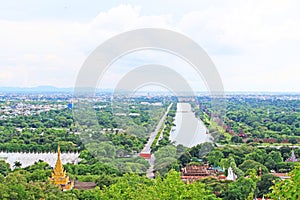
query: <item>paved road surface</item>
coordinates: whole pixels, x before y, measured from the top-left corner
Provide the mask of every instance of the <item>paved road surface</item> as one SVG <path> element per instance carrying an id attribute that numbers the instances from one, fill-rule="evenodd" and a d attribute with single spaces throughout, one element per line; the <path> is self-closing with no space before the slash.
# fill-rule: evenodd
<path id="1" fill-rule="evenodd" d="M 142 153 L 151 153 L 151 146 L 155 138 L 159 131 L 159 130 L 163 123 L 173 103 L 171 103 L 168 108 L 164 115 L 163 116 L 160 120 L 154 132 L 151 133 L 148 141 L 147 144 L 146 144 L 141 152 Z"/>
<path id="2" fill-rule="evenodd" d="M 151 153 L 151 146 L 163 123 L 173 103 L 171 103 L 167 109 L 167 110 L 160 120 L 154 132 L 151 133 L 148 141 L 141 152 L 142 153 Z M 149 162 L 150 166 L 147 171 L 146 174 L 147 177 L 150 178 L 154 178 L 154 172 L 153 174 L 155 162 L 155 158 L 154 154 L 152 154 L 150 159 L 145 159 Z"/>
<path id="3" fill-rule="evenodd" d="M 150 159 L 148 159 L 148 163 L 149 161 L 150 166 L 147 171 L 146 174 L 147 177 L 150 178 L 154 178 L 154 172 L 155 158 L 154 154 L 152 154 Z"/>

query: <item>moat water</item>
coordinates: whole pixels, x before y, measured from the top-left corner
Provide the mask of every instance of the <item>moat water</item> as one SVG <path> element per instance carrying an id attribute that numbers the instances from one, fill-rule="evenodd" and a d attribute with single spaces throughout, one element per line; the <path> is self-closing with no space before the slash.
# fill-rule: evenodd
<path id="1" fill-rule="evenodd" d="M 203 122 L 199 119 L 195 117 L 195 113 L 192 110 L 191 104 L 189 103 L 177 103 L 177 111 L 175 117 L 174 124 L 177 125 L 173 127 L 170 134 L 170 139 L 172 142 L 174 141 L 176 145 L 181 144 L 187 147 L 192 147 L 197 145 L 198 144 L 206 142 L 211 142 L 210 135 L 205 133 L 207 133 L 207 129 Z"/>

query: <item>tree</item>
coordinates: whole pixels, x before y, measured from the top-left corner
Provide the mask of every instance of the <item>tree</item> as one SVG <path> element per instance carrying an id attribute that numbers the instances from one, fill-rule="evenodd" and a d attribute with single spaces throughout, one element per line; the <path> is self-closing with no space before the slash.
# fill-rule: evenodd
<path id="1" fill-rule="evenodd" d="M 215 165 L 213 166 L 218 166 L 220 162 L 220 161 L 223 157 L 224 156 L 222 152 L 220 150 L 216 150 L 216 149 L 214 150 L 208 154 L 207 158 L 210 164 Z"/>
<path id="2" fill-rule="evenodd" d="M 159 172 L 161 175 L 165 175 L 170 169 L 173 164 L 177 163 L 177 154 L 176 156 L 177 151 L 176 147 L 171 145 L 167 145 L 169 146 L 162 147 L 158 149 L 155 153 L 156 162 L 155 163 L 155 171 Z"/>
<path id="3" fill-rule="evenodd" d="M 1 175 L 6 176 L 10 171 L 10 164 L 5 162 L 4 160 L 0 160 L 0 174 L 3 174 Z"/>
<path id="4" fill-rule="evenodd" d="M 114 145 L 110 142 L 94 142 L 86 145 L 87 148 L 92 155 L 96 157 L 103 158 L 108 158 L 110 159 L 115 157 L 116 155 L 116 149 Z"/>
<path id="5" fill-rule="evenodd" d="M 196 146 L 192 147 L 190 151 L 189 152 L 192 157 L 202 158 L 207 155 L 207 154 L 213 150 L 213 148 L 214 148 L 212 143 L 206 142 L 205 143 L 199 144 Z"/>
<path id="6" fill-rule="evenodd" d="M 239 168 L 245 173 L 248 174 L 247 171 L 251 169 L 255 169 L 257 173 L 260 169 L 261 169 L 263 173 L 267 173 L 268 171 L 268 169 L 264 165 L 253 160 L 245 160 L 240 166 L 239 164 Z"/>
<path id="7" fill-rule="evenodd" d="M 149 179 L 145 177 L 141 177 L 136 174 L 126 174 L 118 180 L 115 184 L 113 184 L 109 187 L 104 189 L 103 192 L 101 200 L 102 199 L 108 200 L 111 199 L 121 199 L 119 200 L 126 199 L 145 199 L 150 198 L 150 194 L 151 190 L 149 192 L 147 189 L 153 182 Z"/>
<path id="8" fill-rule="evenodd" d="M 214 194 L 210 191 L 206 189 L 204 184 L 199 182 L 195 182 L 191 184 L 185 184 L 180 178 L 180 173 L 173 170 L 171 170 L 166 176 L 163 180 L 159 175 L 155 180 L 148 179 L 145 177 L 141 177 L 135 174 L 127 174 L 122 177 L 114 184 L 103 190 L 102 199 L 125 199 L 143 199 L 147 200 L 154 199 L 163 199 L 167 200 L 180 199 L 188 199 L 211 200 L 217 200 Z"/>
<path id="9" fill-rule="evenodd" d="M 248 195 L 253 195 L 253 193 L 256 187 L 256 183 L 251 179 L 247 179 L 243 177 L 241 177 L 235 182 L 233 182 L 228 185 L 228 188 L 226 197 L 223 199 L 230 200 L 244 200 L 248 198 L 250 196 Z M 253 200 L 253 197 L 252 198 Z"/>
<path id="10" fill-rule="evenodd" d="M 224 167 L 222 168 L 228 169 L 230 167 L 230 163 L 228 158 L 222 158 L 220 161 L 219 166 Z"/>
<path id="11" fill-rule="evenodd" d="M 242 143 L 243 142 L 242 138 L 237 136 L 234 136 L 231 138 L 231 142 L 236 143 Z"/>
<path id="12" fill-rule="evenodd" d="M 236 166 L 236 163 L 234 158 L 232 157 L 234 156 L 230 156 L 228 159 L 229 165 L 230 166 L 232 167 L 234 174 L 235 172 L 238 177 L 242 177 L 244 176 L 244 172 Z"/>
<path id="13" fill-rule="evenodd" d="M 284 199 L 299 199 L 300 197 L 299 183 L 300 181 L 300 165 L 296 165 L 294 169 L 290 174 L 291 178 L 276 182 L 276 184 L 275 185 L 271 187 L 272 192 L 269 196 L 273 199 L 275 200 Z"/>
<path id="14" fill-rule="evenodd" d="M 280 163 L 276 163 L 276 171 L 280 173 L 290 172 L 293 168 L 294 164 L 293 162 L 278 162 Z"/>
<path id="15" fill-rule="evenodd" d="M 249 160 L 253 160 L 260 163 L 264 163 L 264 161 L 265 161 L 267 157 L 267 153 L 266 153 L 265 149 L 254 149 L 256 150 L 252 152 L 247 155 L 246 154 L 246 159 Z"/>
<path id="16" fill-rule="evenodd" d="M 264 165 L 270 170 L 275 170 L 276 168 L 276 162 L 270 157 L 265 161 Z"/>
<path id="17" fill-rule="evenodd" d="M 86 160 L 84 161 L 90 160 L 94 157 L 89 153 L 89 151 L 85 149 L 86 150 L 81 151 L 80 156 L 79 154 L 79 158 Z"/>
<path id="18" fill-rule="evenodd" d="M 211 191 L 205 189 L 205 185 L 204 184 L 199 182 L 195 182 L 191 184 L 184 184 L 182 180 L 180 180 L 180 173 L 173 170 L 171 170 L 163 181 L 159 178 L 158 179 L 158 180 L 154 186 L 156 191 L 155 192 L 155 199 L 167 199 L 171 200 L 176 199 L 200 199 L 198 200 L 211 199 L 209 200 L 217 199 L 214 194 L 213 195 Z"/>
<path id="19" fill-rule="evenodd" d="M 263 174 L 261 178 L 262 179 L 257 182 L 257 188 L 258 194 L 257 192 L 257 197 L 262 197 L 262 196 L 270 193 L 271 192 L 270 187 L 274 185 L 274 182 L 280 181 L 280 179 L 279 178 L 274 176 L 271 174 Z"/>
<path id="20" fill-rule="evenodd" d="M 293 144 L 297 144 L 298 142 L 297 138 L 293 138 L 295 137 L 291 138 L 288 140 L 288 142 Z"/>
<path id="21" fill-rule="evenodd" d="M 16 168 L 20 168 L 22 166 L 21 162 L 17 161 L 14 162 L 14 167 Z"/>
<path id="22" fill-rule="evenodd" d="M 282 162 L 283 160 L 283 159 L 280 152 L 276 151 L 271 151 L 269 154 L 269 155 L 275 162 L 276 163 Z"/>
<path id="23" fill-rule="evenodd" d="M 180 159 L 178 159 L 182 167 L 189 163 L 191 159 L 191 157 L 189 153 L 188 152 L 183 154 L 178 158 Z"/>
<path id="24" fill-rule="evenodd" d="M 23 174 L 20 173 L 20 171 L 16 171 L 18 172 L 9 173 L 7 177 L 5 178 L 4 183 L 7 186 L 6 191 L 9 195 L 9 198 L 12 199 L 28 199 L 28 194 L 26 191 L 26 186 L 25 188 L 26 183 L 26 179 Z"/>
<path id="25" fill-rule="evenodd" d="M 102 189 L 111 185 L 117 182 L 117 178 L 111 175 L 102 174 L 101 176 L 100 174 L 100 177 L 96 179 L 96 183 L 98 187 L 99 185 L 100 189 Z"/>
<path id="26" fill-rule="evenodd" d="M 291 148 L 287 146 L 282 146 L 280 149 L 281 154 L 283 158 L 283 160 L 285 160 L 290 157 L 291 152 Z"/>

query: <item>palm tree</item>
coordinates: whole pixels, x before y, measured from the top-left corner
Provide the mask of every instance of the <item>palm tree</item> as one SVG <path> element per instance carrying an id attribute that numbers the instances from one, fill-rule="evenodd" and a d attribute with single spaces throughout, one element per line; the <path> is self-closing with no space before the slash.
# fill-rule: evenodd
<path id="1" fill-rule="evenodd" d="M 20 168 L 22 166 L 21 162 L 17 161 L 14 162 L 14 167 L 16 168 Z"/>

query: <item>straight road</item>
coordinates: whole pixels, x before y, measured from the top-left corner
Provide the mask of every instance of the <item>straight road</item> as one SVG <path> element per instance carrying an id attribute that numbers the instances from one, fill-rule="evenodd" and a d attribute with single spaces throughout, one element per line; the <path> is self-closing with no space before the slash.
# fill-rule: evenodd
<path id="1" fill-rule="evenodd" d="M 167 109 L 167 110 L 160 120 L 154 132 L 151 133 L 148 141 L 147 144 L 146 144 L 141 152 L 142 153 L 151 153 L 151 146 L 162 125 L 163 125 L 163 123 L 170 109 L 173 104 L 172 102 Z"/>
<path id="2" fill-rule="evenodd" d="M 160 120 L 157 126 L 156 127 L 155 131 L 151 133 L 148 141 L 141 152 L 142 153 L 147 153 L 151 154 L 151 146 L 155 138 L 164 122 L 165 119 L 170 109 L 173 104 L 172 102 L 168 107 L 167 110 Z M 145 159 L 149 162 L 150 166 L 147 170 L 146 175 L 149 178 L 154 178 L 154 172 L 155 158 L 154 154 L 152 154 L 150 159 Z"/>

